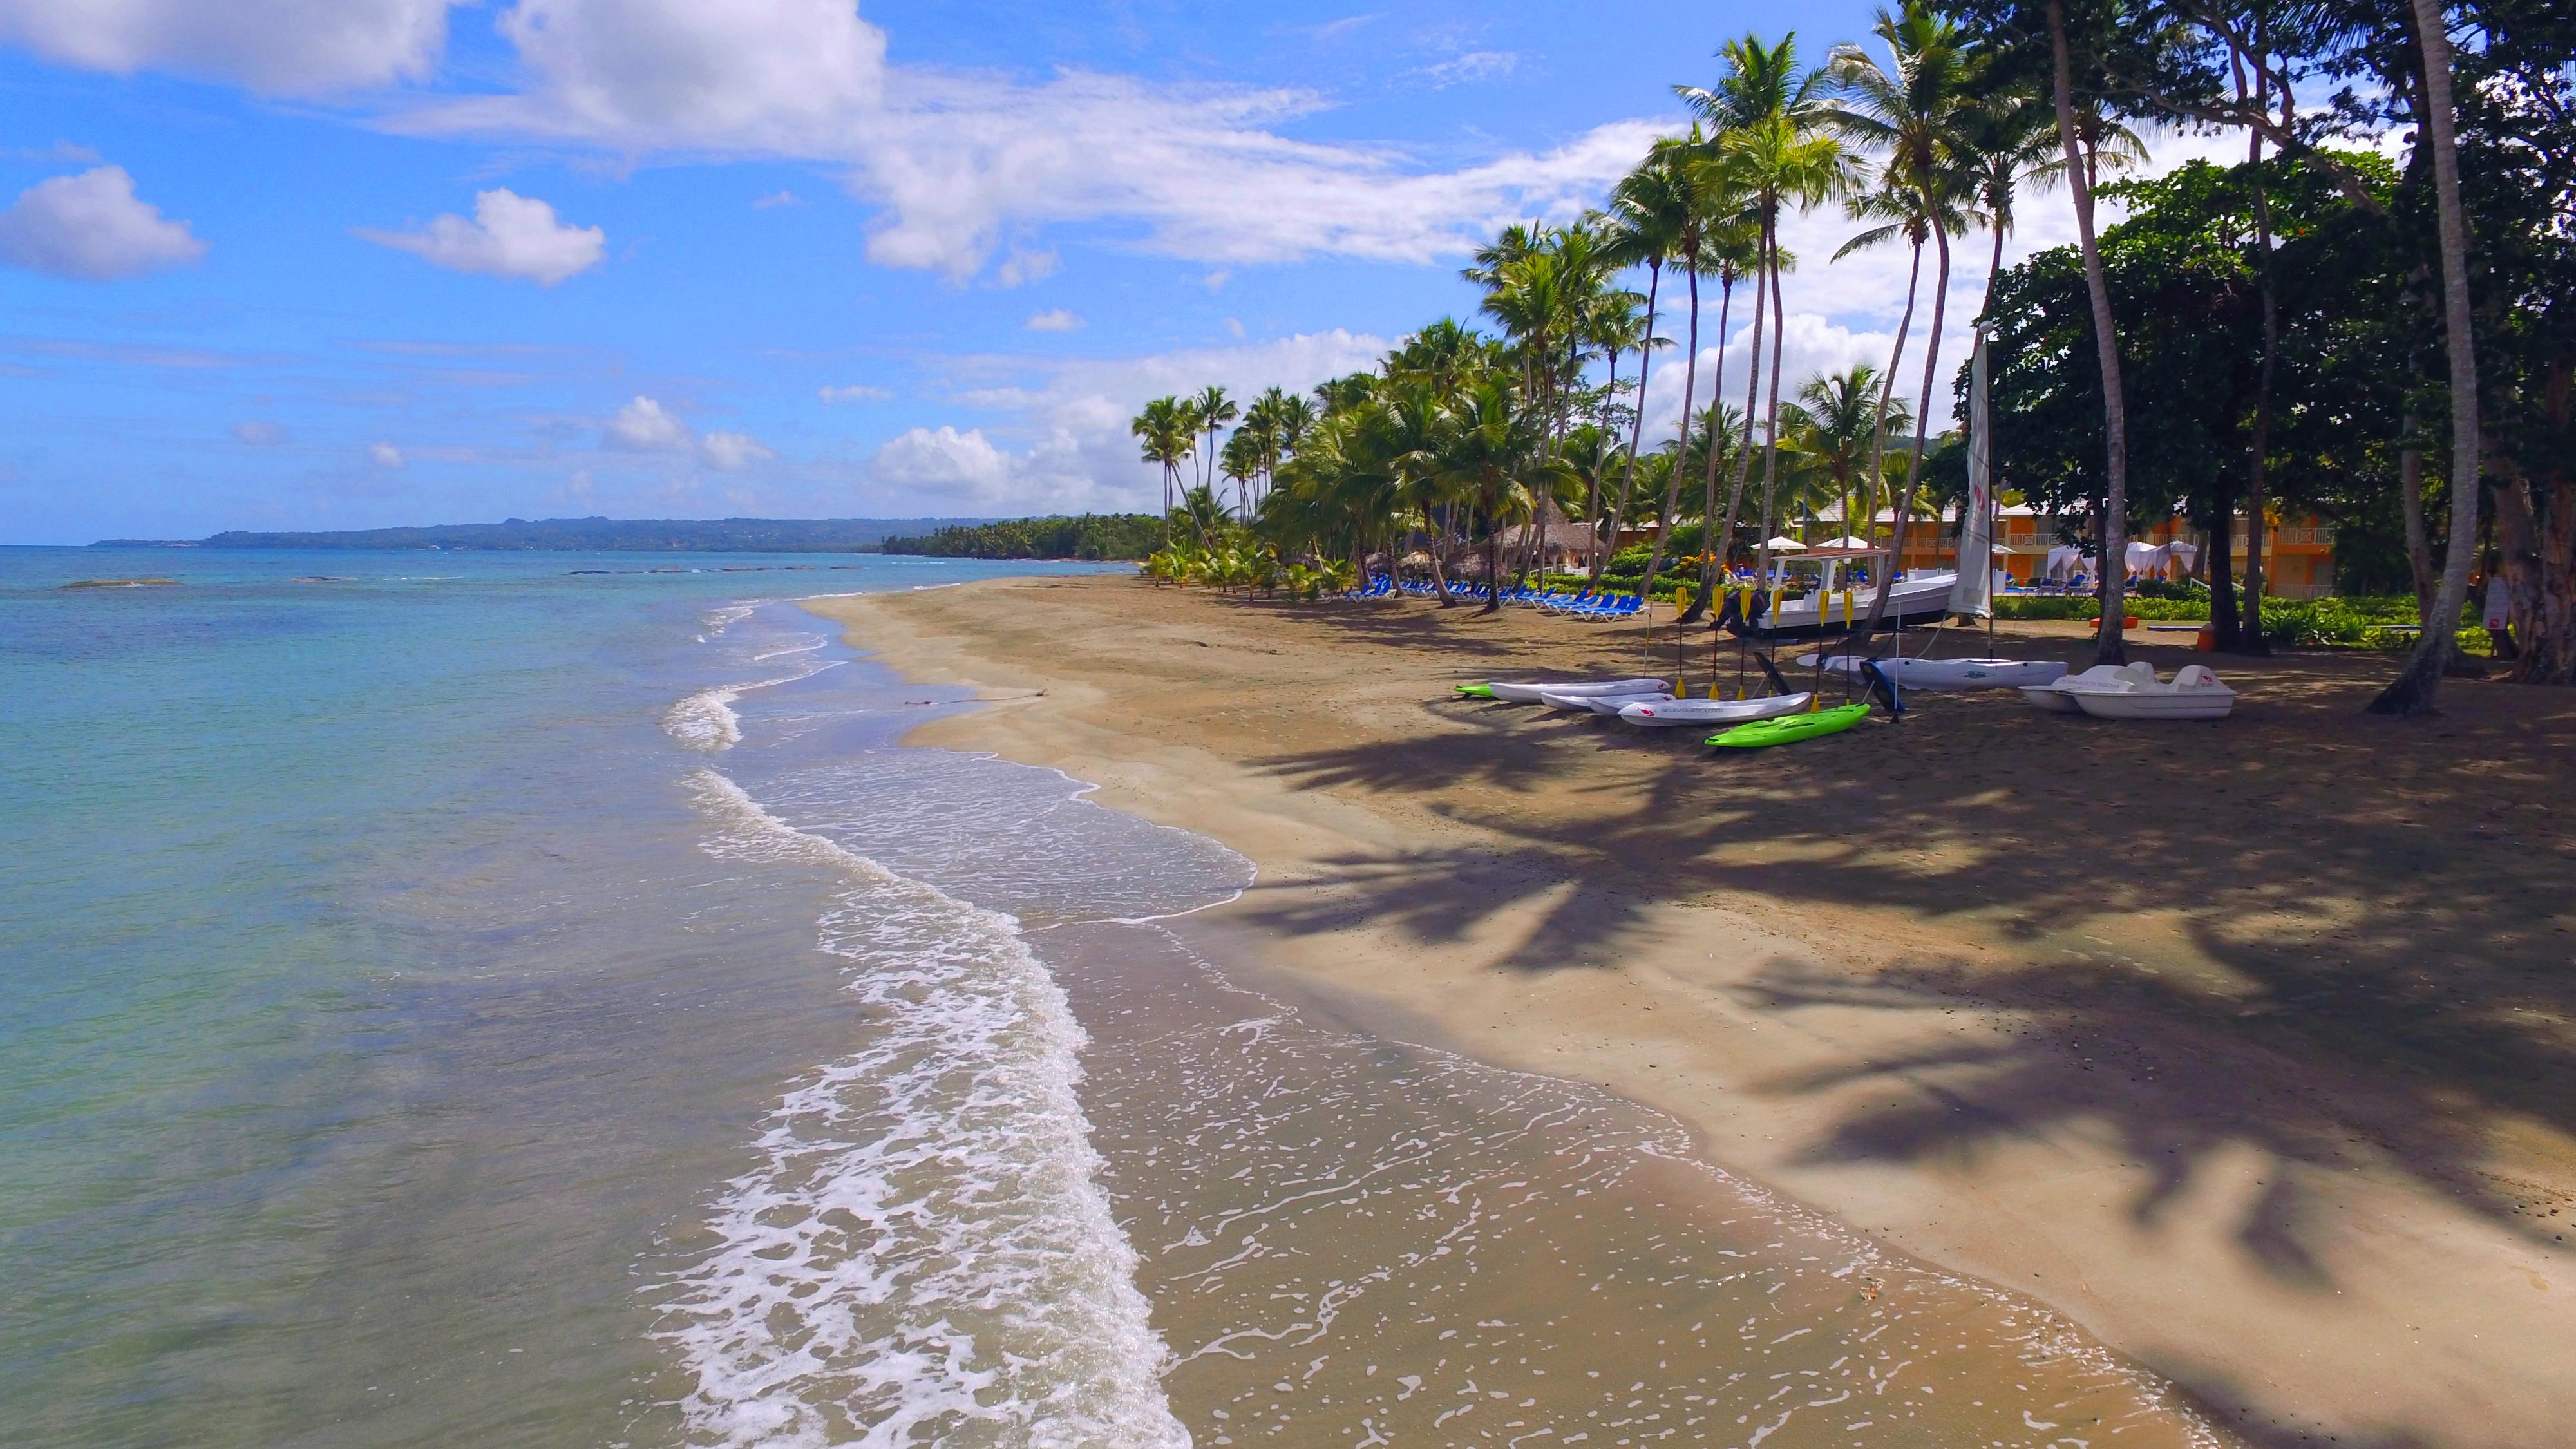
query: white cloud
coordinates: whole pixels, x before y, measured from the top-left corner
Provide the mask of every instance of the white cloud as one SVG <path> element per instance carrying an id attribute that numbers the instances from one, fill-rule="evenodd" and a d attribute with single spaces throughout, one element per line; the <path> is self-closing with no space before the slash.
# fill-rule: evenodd
<path id="1" fill-rule="evenodd" d="M 754 463 L 774 459 L 775 453 L 748 434 L 736 432 L 711 431 L 701 439 L 701 452 L 708 464 L 721 471 L 741 471 Z"/>
<path id="2" fill-rule="evenodd" d="M 765 210 L 786 207 L 800 206 L 804 203 L 790 190 L 783 189 L 757 198 L 751 203 L 752 209 Z"/>
<path id="3" fill-rule="evenodd" d="M 1433 88 L 1443 88 L 1510 76 L 1518 66 L 1519 56 L 1512 52 L 1482 50 L 1464 53 L 1417 71 L 1414 75 L 1429 82 Z"/>
<path id="4" fill-rule="evenodd" d="M 995 285 L 1007 289 L 1042 280 L 1054 274 L 1060 267 L 1060 257 L 1054 249 L 1032 250 L 1021 247 L 1013 247 L 993 274 Z"/>
<path id="5" fill-rule="evenodd" d="M 207 249 L 192 233 L 188 223 L 166 219 L 156 207 L 137 198 L 132 177 L 123 168 L 111 165 L 38 183 L 20 195 L 6 212 L 0 212 L 0 263 L 74 280 L 104 281 L 194 261 Z"/>
<path id="6" fill-rule="evenodd" d="M 849 402 L 866 402 L 883 401 L 892 398 L 891 390 L 869 385 L 827 386 L 818 389 L 818 395 L 823 402 L 830 404 Z"/>
<path id="7" fill-rule="evenodd" d="M 250 446 L 265 447 L 281 445 L 287 440 L 287 434 L 282 425 L 270 420 L 247 420 L 235 425 L 232 431 L 237 440 Z"/>
<path id="8" fill-rule="evenodd" d="M 1069 332 L 1078 330 L 1086 324 L 1083 318 L 1066 309 L 1057 308 L 1033 313 L 1024 324 L 1027 330 L 1046 332 Z"/>
<path id="9" fill-rule="evenodd" d="M 821 155 L 879 106 L 885 72 L 885 36 L 844 0 L 520 0 L 499 18 L 498 29 L 516 48 L 532 83 L 524 93 L 449 102 L 416 118 L 433 129 L 532 133 L 600 141 L 627 152 L 676 149 Z"/>
<path id="10" fill-rule="evenodd" d="M 638 394 L 602 424 L 603 445 L 614 451 L 679 454 L 719 471 L 734 472 L 774 458 L 776 453 L 747 432 L 711 431 L 702 437 L 655 399 Z"/>
<path id="11" fill-rule="evenodd" d="M 694 437 L 686 425 L 654 399 L 639 395 L 610 417 L 605 429 L 607 439 L 614 447 L 629 451 L 684 451 L 693 447 Z"/>
<path id="12" fill-rule="evenodd" d="M 370 445 L 368 452 L 369 462 L 377 468 L 390 471 L 403 469 L 406 465 L 406 460 L 401 450 L 389 442 L 379 441 Z"/>
<path id="13" fill-rule="evenodd" d="M 499 22 L 525 67 L 518 93 L 432 101 L 390 121 L 413 132 L 531 137 L 591 144 L 629 156 L 653 152 L 794 157 L 847 163 L 852 189 L 881 205 L 867 254 L 882 265 L 937 270 L 960 282 L 989 266 L 1000 251 L 1003 284 L 1030 280 L 1052 266 L 1052 254 L 1003 242 L 1042 225 L 1117 217 L 1144 221 L 1146 249 L 1215 262 L 1283 261 L 1322 254 L 1421 262 L 1464 253 L 1505 219 L 1570 215 L 1640 156 L 1657 128 L 1644 122 L 1613 123 L 1543 153 L 1514 152 L 1460 171 L 1427 170 L 1389 148 L 1290 140 L 1272 128 L 1327 106 L 1307 91 L 1200 85 L 1178 87 L 1127 77 L 1070 71 L 1035 86 L 988 74 L 887 66 L 885 36 L 844 0 L 745 0 L 718 7 L 679 0 L 520 0 Z"/>
<path id="14" fill-rule="evenodd" d="M 449 0 L 0 0 L 0 40 L 20 44 L 57 63 L 121 74 L 156 69 L 235 80 L 261 92 L 307 94 L 426 77 L 444 47 Z"/>
<path id="15" fill-rule="evenodd" d="M 551 287 L 595 265 L 605 253 L 605 233 L 598 227 L 577 228 L 560 222 L 553 207 L 540 199 L 522 197 L 504 188 L 477 193 L 474 221 L 451 214 L 439 215 L 426 229 L 402 232 L 359 229 L 356 234 L 367 240 L 418 255 L 432 264 L 456 271 L 529 280 Z"/>

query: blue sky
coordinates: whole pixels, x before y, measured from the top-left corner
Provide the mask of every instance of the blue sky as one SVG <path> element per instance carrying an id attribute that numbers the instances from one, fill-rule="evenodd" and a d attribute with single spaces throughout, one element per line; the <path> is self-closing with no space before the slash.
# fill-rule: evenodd
<path id="1" fill-rule="evenodd" d="M 1796 26 L 1814 58 L 1867 27 L 1862 6 L 1411 4 L 1401 7 L 803 0 L 0 0 L 0 543 L 195 536 L 226 527 L 344 527 L 597 513 L 624 516 L 1011 514 L 1135 506 L 1159 496 L 1159 476 L 1136 462 L 1123 423 L 1144 398 L 1203 384 L 1300 387 L 1363 363 L 1394 337 L 1474 301 L 1455 273 L 1475 241 L 1513 216 L 1571 216 L 1679 118 L 1670 85 L 1712 80 L 1722 38 Z M 1820 214 L 1790 236 L 1810 264 L 1789 284 L 1791 375 L 1883 355 L 1906 284 L 1899 252 L 1821 266 L 1848 223 Z M 2041 198 L 2012 253 L 2059 238 L 2062 201 Z M 1952 310 L 1974 311 L 1985 241 L 1966 241 Z M 1650 414 L 1677 415 L 1679 385 L 1659 376 Z"/>

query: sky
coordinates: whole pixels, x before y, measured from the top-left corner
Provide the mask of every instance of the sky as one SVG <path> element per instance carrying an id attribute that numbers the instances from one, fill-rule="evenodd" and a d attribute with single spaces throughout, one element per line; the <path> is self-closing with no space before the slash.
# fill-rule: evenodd
<path id="1" fill-rule="evenodd" d="M 1476 306 L 1457 270 L 1504 223 L 1573 218 L 1685 117 L 1671 87 L 1714 82 L 1722 40 L 1794 29 L 1809 60 L 1868 31 L 1865 6 L 1647 0 L 1611 8 L 1421 0 L 1400 6 L 873 0 L 0 0 L 0 544 L 550 517 L 1004 516 L 1157 506 L 1161 475 L 1137 460 L 1126 422 L 1147 398 L 1219 383 L 1241 396 L 1354 371 L 1423 323 Z M 1885 358 L 1908 285 L 1902 248 L 1826 261 L 1854 225 L 1830 208 L 1789 226 L 1787 378 Z M 1984 285 L 1988 238 L 1966 238 L 1953 271 L 1942 397 Z M 2073 237 L 2062 194 L 2027 199 L 2006 261 Z M 1657 358 L 1648 432 L 1673 430 L 1685 372 L 1679 346 Z M 1702 326 L 1701 400 L 1720 342 L 1713 296 Z M 1741 400 L 1743 307 L 1726 369 Z M 1924 316 L 1900 385 L 1918 386 Z M 1687 321 L 1668 307 L 1657 331 L 1680 342 Z M 2175 137 L 2160 163 L 2213 145 Z"/>

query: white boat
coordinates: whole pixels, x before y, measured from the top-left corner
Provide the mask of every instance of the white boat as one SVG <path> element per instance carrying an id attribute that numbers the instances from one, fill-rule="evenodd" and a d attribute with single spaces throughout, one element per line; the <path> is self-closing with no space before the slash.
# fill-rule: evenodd
<path id="1" fill-rule="evenodd" d="M 1814 700 L 1810 692 L 1741 700 L 1679 699 L 1634 702 L 1620 709 L 1618 717 L 1633 724 L 1653 728 L 1687 726 L 1733 725 L 1805 712 Z"/>
<path id="2" fill-rule="evenodd" d="M 1670 698 L 1670 692 L 1661 681 L 1651 681 L 1648 686 L 1631 692 L 1613 693 L 1569 693 L 1554 689 L 1542 689 L 1537 701 L 1551 709 L 1576 712 L 1591 712 L 1615 715 L 1620 707 L 1628 703 L 1653 698 Z"/>
<path id="3" fill-rule="evenodd" d="M 2224 718 L 2231 712 L 2237 694 L 2204 665 L 2186 665 L 2168 682 L 2153 682 L 2153 670 L 2148 668 L 2148 682 L 2131 681 L 2112 687 L 2067 690 L 2085 714 L 2106 719 L 2206 720 Z"/>
<path id="4" fill-rule="evenodd" d="M 2078 689 L 2112 690 L 2135 687 L 2139 683 L 2153 684 L 2157 679 L 2152 666 L 2142 661 L 2124 665 L 2096 665 L 2078 674 L 2064 676 L 2051 683 L 2018 686 L 2024 700 L 2045 711 L 2068 714 L 2084 712 L 2072 693 Z"/>
<path id="5" fill-rule="evenodd" d="M 2067 673 L 2065 664 L 2054 661 L 2027 661 L 2000 659 L 1949 659 L 1889 658 L 1874 661 L 1898 686 L 1909 689 L 1956 689 L 2018 687 L 2049 684 Z M 1827 657 L 1823 667 L 1835 673 L 1856 673 L 1855 656 L 1841 655 Z M 1809 654 L 1795 661 L 1800 668 L 1817 668 L 1817 655 Z"/>
<path id="6" fill-rule="evenodd" d="M 1541 692 L 1551 692 L 1570 697 L 1598 694 L 1635 694 L 1668 690 L 1670 686 L 1667 680 L 1633 678 L 1613 681 L 1545 681 L 1489 682 L 1488 688 L 1496 700 L 1514 703 L 1539 703 Z"/>

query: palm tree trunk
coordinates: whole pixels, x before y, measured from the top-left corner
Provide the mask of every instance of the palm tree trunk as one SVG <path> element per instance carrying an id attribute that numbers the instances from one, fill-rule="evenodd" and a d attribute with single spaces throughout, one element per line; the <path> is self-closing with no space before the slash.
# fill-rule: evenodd
<path id="1" fill-rule="evenodd" d="M 1762 352 L 1767 329 L 1766 301 L 1773 283 L 1767 264 L 1767 253 L 1757 245 L 1756 262 L 1756 293 L 1753 304 L 1754 326 L 1749 340 L 1746 403 L 1743 413 L 1746 429 L 1739 448 L 1737 474 L 1733 483 L 1719 547 L 1731 546 L 1732 535 L 1749 481 L 1754 448 L 1752 422 L 1764 371 Z M 1757 550 L 1757 556 L 1767 561 L 1767 544 Z M 1769 535 L 1766 529 L 1762 535 L 1766 542 Z"/>
<path id="2" fill-rule="evenodd" d="M 1867 481 L 1868 496 L 1866 528 L 1858 535 L 1875 544 L 1875 517 L 1885 480 L 1883 460 L 1887 411 L 1908 337 L 1919 288 L 1921 245 L 1919 241 L 1913 244 L 1907 297 L 1887 369 L 1882 379 L 1874 429 L 1870 477 Z M 1999 262 L 2002 236 L 1998 233 L 1995 252 Z"/>
<path id="3" fill-rule="evenodd" d="M 1722 415 L 1715 418 L 1706 450 L 1703 519 L 1703 550 L 1705 557 L 1699 590 L 1678 623 L 1693 624 L 1711 606 L 1717 579 L 1723 567 L 1726 539 L 1715 530 L 1717 518 L 1717 479 L 1721 458 Z M 1736 279 L 1731 271 L 1723 276 L 1718 356 L 1713 368 L 1711 413 L 1718 414 L 1731 311 L 1731 295 Z"/>
<path id="4" fill-rule="evenodd" d="M 1645 338 L 1641 345 L 1641 355 L 1638 402 L 1616 509 L 1608 522 L 1609 542 L 1597 547 L 1588 585 L 1597 588 L 1608 558 L 1614 550 L 1631 502 L 1650 374 L 1654 322 L 1656 317 L 1661 262 L 1650 262 L 1650 286 Z"/>
<path id="5" fill-rule="evenodd" d="M 1769 261 L 1772 328 L 1772 351 L 1766 390 L 1764 492 L 1763 562 L 1767 566 L 1777 480 L 1777 428 L 1785 328 L 1777 235 L 1776 205 L 1765 213 L 1763 251 Z"/>
<path id="6" fill-rule="evenodd" d="M 1448 593 L 1442 559 L 1446 543 L 1445 530 L 1436 533 L 1430 509 L 1426 503 L 1423 512 L 1424 525 L 1431 547 L 1426 551 L 1429 558 L 1438 606 L 1442 608 L 1455 607 L 1455 601 Z M 1391 563 L 1391 569 L 1400 571 L 1400 556 Z"/>
<path id="7" fill-rule="evenodd" d="M 2071 50 L 2062 0 L 2048 0 L 2045 7 L 2053 54 L 2053 97 L 2089 295 L 2104 402 L 2106 445 L 2106 504 L 2098 526 L 2103 617 L 2097 636 L 2095 663 L 2116 665 L 2126 663 L 2124 642 L 2127 454 L 2125 405 L 2117 337 L 2111 311 L 2107 280 L 2096 239 L 2089 160 L 2080 147 L 2073 107 Z"/>
<path id="8" fill-rule="evenodd" d="M 1585 521 L 1593 530 L 1594 549 L 1590 572 L 1592 581 L 1597 582 L 1602 558 L 1599 548 L 1602 494 L 1599 464 L 1601 455 L 1596 443 L 1593 466 L 1588 470 Z M 1608 356 L 1608 378 L 1602 410 L 1595 415 L 1596 436 L 1606 434 L 1607 412 L 1611 399 L 1615 398 L 1616 371 L 1621 349 L 1613 347 Z"/>
<path id="9" fill-rule="evenodd" d="M 2412 445 L 2415 435 L 2414 418 L 2410 411 L 2401 418 L 2401 432 L 2405 445 L 2399 455 L 2398 491 L 2402 525 L 2419 613 L 2419 623 L 2429 624 L 2436 587 L 2428 533 L 2423 506 L 2422 451 Z"/>
<path id="10" fill-rule="evenodd" d="M 2262 349 L 2258 366 L 2257 395 L 2250 450 L 2247 503 L 2248 556 L 2241 646 L 2245 653 L 2267 656 L 2270 652 L 2262 618 L 2266 579 L 2265 552 L 2268 529 L 2267 467 L 2279 338 L 2278 300 L 2272 268 L 2272 240 L 2267 191 L 2259 171 L 2263 154 L 2263 133 L 2253 129 L 2249 136 L 2249 170 L 2257 222 L 2256 264 L 2260 301 Z M 2260 64 L 2261 49 L 2257 50 L 2255 104 L 2258 109 L 2268 107 L 2269 74 Z M 2266 31 L 2258 14 L 2255 32 L 2259 48 Z"/>
<path id="11" fill-rule="evenodd" d="M 1682 471 L 1678 455 L 1667 486 L 1647 567 L 1641 579 L 1640 595 L 1650 606 L 1639 613 L 1647 628 L 1652 629 L 1651 604 L 1653 586 L 1672 528 L 1673 515 L 1677 507 Z M 1688 358 L 1686 362 L 1686 386 L 1681 417 L 1681 438 L 1686 441 L 1692 426 L 1692 407 L 1695 395 L 1699 301 L 1697 287 L 1698 270 L 1695 264 L 1688 267 L 1689 291 Z"/>
<path id="12" fill-rule="evenodd" d="M 1947 230 L 1937 224 L 1932 229 L 1937 254 L 1935 300 L 1927 334 L 1925 364 L 1905 487 L 1896 509 L 1890 566 L 1875 595 L 1868 619 L 1853 647 L 1856 653 L 1881 626 L 1893 595 L 1896 576 L 1903 563 L 1912 512 L 1917 501 L 1921 468 L 1933 412 L 1941 336 L 1945 320 L 1947 282 L 1952 263 Z M 1927 212 L 1934 211 L 1934 200 L 1926 193 L 1924 200 Z"/>
<path id="13" fill-rule="evenodd" d="M 2368 707 L 2374 713 L 2411 716 L 2434 712 L 2444 664 L 2456 646 L 2456 621 L 2465 600 L 2478 529 L 2481 457 L 2478 381 L 2466 264 L 2468 240 L 2457 167 L 2450 47 L 2444 7 L 2436 0 L 2412 0 L 2411 6 L 2424 59 L 2426 117 L 2439 214 L 2445 334 L 2452 419 L 2452 516 L 2445 562 L 2429 617 L 2406 667 Z"/>

